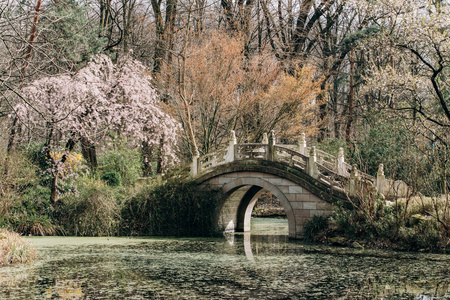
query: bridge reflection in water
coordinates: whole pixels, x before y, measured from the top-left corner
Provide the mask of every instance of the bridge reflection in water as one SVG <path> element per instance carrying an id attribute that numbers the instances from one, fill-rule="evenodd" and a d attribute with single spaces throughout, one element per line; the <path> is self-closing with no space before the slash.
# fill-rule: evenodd
<path id="1" fill-rule="evenodd" d="M 231 246 L 237 243 L 242 243 L 244 248 L 245 255 L 249 261 L 255 261 L 255 256 L 262 255 L 282 255 L 287 253 L 289 240 L 288 231 L 288 219 L 270 218 L 252 218 L 252 227 L 251 231 L 236 233 L 232 232 L 223 234 Z"/>

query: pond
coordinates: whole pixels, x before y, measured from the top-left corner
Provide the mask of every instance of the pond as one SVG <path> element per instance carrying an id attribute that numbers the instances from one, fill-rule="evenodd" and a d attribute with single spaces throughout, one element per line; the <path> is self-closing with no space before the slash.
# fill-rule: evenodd
<path id="1" fill-rule="evenodd" d="M 446 255 L 353 249 L 318 245 L 310 245 L 297 241 L 288 240 L 287 236 L 275 233 L 287 233 L 287 221 L 278 219 L 253 219 L 252 234 L 231 234 L 223 238 L 132 238 L 124 237 L 116 238 L 34 237 L 27 238 L 38 248 L 39 256 L 35 264 L 0 268 L 0 299 L 251 299 L 450 299 L 450 256 Z"/>

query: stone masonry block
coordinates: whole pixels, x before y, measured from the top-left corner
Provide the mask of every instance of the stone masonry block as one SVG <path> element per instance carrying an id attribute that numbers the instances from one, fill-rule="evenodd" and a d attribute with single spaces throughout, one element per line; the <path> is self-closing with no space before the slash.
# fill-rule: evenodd
<path id="1" fill-rule="evenodd" d="M 282 185 L 282 183 L 283 179 L 279 178 L 269 178 L 268 181 L 274 185 Z"/>
<path id="2" fill-rule="evenodd" d="M 311 194 L 311 192 L 305 188 L 303 188 L 303 194 Z"/>
<path id="3" fill-rule="evenodd" d="M 299 186 L 294 185 L 290 185 L 292 186 L 289 186 L 289 193 L 299 193 L 299 194 L 303 193 L 303 188 Z"/>
<path id="4" fill-rule="evenodd" d="M 231 181 L 232 180 L 231 178 L 223 177 L 222 176 L 218 178 L 218 184 L 222 185 L 227 183 Z"/>
<path id="5" fill-rule="evenodd" d="M 310 194 L 296 194 L 296 200 L 299 201 L 303 201 L 307 202 L 310 201 Z"/>
<path id="6" fill-rule="evenodd" d="M 324 201 L 315 195 L 311 194 L 310 200 L 313 201 L 318 201 L 316 202 L 322 201 Z"/>
<path id="7" fill-rule="evenodd" d="M 286 194 L 289 193 L 289 187 L 287 186 L 278 186 L 278 187 L 282 193 Z"/>
<path id="8" fill-rule="evenodd" d="M 296 225 L 304 225 L 312 218 L 308 217 L 297 217 L 296 220 Z"/>
<path id="9" fill-rule="evenodd" d="M 282 179 L 281 184 L 279 185 L 285 186 L 289 186 L 294 185 L 294 183 L 287 179 Z"/>
<path id="10" fill-rule="evenodd" d="M 303 209 L 303 202 L 290 202 L 292 209 L 297 210 L 299 210 Z"/>
<path id="11" fill-rule="evenodd" d="M 296 217 L 297 220 L 297 217 L 303 218 L 306 217 L 310 217 L 310 210 L 300 209 L 302 210 L 294 210 L 294 214 Z"/>
<path id="12" fill-rule="evenodd" d="M 296 201 L 296 195 L 294 194 L 285 194 L 285 195 L 289 202 Z"/>
<path id="13" fill-rule="evenodd" d="M 254 174 L 256 172 L 239 172 L 237 173 L 238 177 L 255 177 Z"/>
<path id="14" fill-rule="evenodd" d="M 259 178 L 253 177 L 245 177 L 244 179 L 243 177 L 243 182 L 247 183 L 245 184 L 256 185 L 261 185 L 261 180 Z"/>
<path id="15" fill-rule="evenodd" d="M 218 183 L 218 177 L 213 177 L 215 178 L 210 179 L 207 183 L 211 185 L 219 184 Z"/>
<path id="16" fill-rule="evenodd" d="M 242 185 L 243 185 L 243 183 L 242 178 L 238 178 L 234 180 L 235 185 L 236 187 Z"/>
<path id="17" fill-rule="evenodd" d="M 305 209 L 316 210 L 317 208 L 316 202 L 303 202 L 303 209 Z"/>

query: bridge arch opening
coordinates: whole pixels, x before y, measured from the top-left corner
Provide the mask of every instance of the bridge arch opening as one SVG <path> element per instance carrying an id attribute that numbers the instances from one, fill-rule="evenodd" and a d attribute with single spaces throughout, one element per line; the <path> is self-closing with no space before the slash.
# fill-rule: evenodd
<path id="1" fill-rule="evenodd" d="M 221 207 L 218 219 L 219 226 L 223 227 L 227 231 L 249 232 L 251 228 L 252 212 L 260 196 L 267 192 L 271 194 L 280 201 L 287 219 L 288 221 L 288 232 L 290 236 L 295 236 L 295 220 L 292 208 L 285 194 L 276 186 L 263 178 L 238 178 L 227 183 L 222 188 L 226 195 Z"/>
<path id="2" fill-rule="evenodd" d="M 280 200 L 270 192 L 264 189 L 262 189 L 260 194 L 256 196 L 255 203 L 251 213 L 251 233 L 254 235 L 288 235 L 288 226 L 287 217 Z"/>

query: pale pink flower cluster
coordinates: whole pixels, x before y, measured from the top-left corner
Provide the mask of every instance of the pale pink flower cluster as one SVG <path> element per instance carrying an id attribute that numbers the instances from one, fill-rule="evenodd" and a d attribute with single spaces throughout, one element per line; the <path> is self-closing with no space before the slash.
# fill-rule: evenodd
<path id="1" fill-rule="evenodd" d="M 88 65 L 73 76 L 62 75 L 43 78 L 34 82 L 22 89 L 23 101 L 16 105 L 15 112 L 22 122 L 31 126 L 32 132 L 48 137 L 49 132 L 53 129 L 53 137 L 58 137 L 59 142 L 65 142 L 70 138 L 76 141 L 82 137 L 86 138 L 94 144 L 104 140 L 107 133 L 113 132 L 126 136 L 139 147 L 144 141 L 151 145 L 159 145 L 161 137 L 164 137 L 163 151 L 166 163 L 176 162 L 174 147 L 180 125 L 175 119 L 164 110 L 164 105 L 158 98 L 156 90 L 151 86 L 149 73 L 143 65 L 129 56 L 125 57 L 114 65 L 107 55 L 98 55 L 91 60 Z"/>

